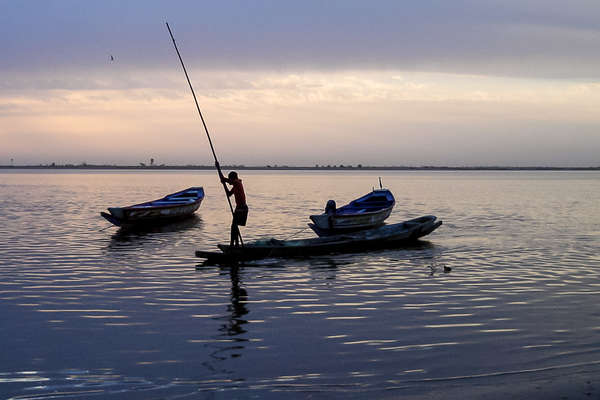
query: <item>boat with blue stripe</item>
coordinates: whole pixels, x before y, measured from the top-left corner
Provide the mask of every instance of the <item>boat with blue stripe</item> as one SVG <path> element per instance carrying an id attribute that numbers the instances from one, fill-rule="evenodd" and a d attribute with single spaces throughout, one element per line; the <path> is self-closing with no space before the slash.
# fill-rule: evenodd
<path id="1" fill-rule="evenodd" d="M 329 200 L 323 214 L 313 215 L 309 217 L 313 223 L 308 224 L 315 232 L 319 236 L 325 236 L 347 232 L 373 228 L 382 225 L 390 215 L 395 204 L 395 200 L 393 194 L 387 189 L 374 189 L 373 191 L 337 209 L 334 200 Z"/>
<path id="2" fill-rule="evenodd" d="M 100 215 L 113 224 L 120 227 L 128 227 L 151 224 L 155 224 L 191 216 L 199 207 L 205 195 L 203 187 L 190 187 L 190 188 L 174 193 L 168 195 L 160 199 L 133 205 L 124 207 L 112 207 L 108 208 L 109 213 L 101 212 Z"/>

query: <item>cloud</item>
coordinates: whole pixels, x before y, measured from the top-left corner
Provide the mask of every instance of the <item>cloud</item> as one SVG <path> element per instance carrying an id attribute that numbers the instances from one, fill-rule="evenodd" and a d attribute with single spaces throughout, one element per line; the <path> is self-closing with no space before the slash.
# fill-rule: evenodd
<path id="1" fill-rule="evenodd" d="M 0 70 L 55 71 L 64 72 L 121 66 L 143 70 L 179 68 L 164 23 L 165 19 L 170 20 L 185 60 L 193 70 L 286 70 L 387 69 L 522 77 L 569 78 L 599 79 L 600 75 L 600 33 L 595 16 L 600 15 L 600 2 L 588 0 L 566 4 L 555 0 L 470 0 L 380 1 L 372 3 L 357 0 L 284 2 L 270 0 L 211 2 L 180 1 L 173 4 L 156 1 L 105 1 L 88 4 L 72 0 L 36 2 L 26 0 L 6 3 L 0 21 L 0 34 L 4 39 Z M 114 63 L 109 60 L 110 54 L 115 56 Z"/>
<path id="2" fill-rule="evenodd" d="M 300 165 L 329 164 L 423 165 L 566 165 L 594 165 L 600 146 L 598 108 L 600 104 L 600 84 L 557 80 L 533 80 L 462 75 L 413 73 L 404 71 L 347 71 L 291 73 L 216 71 L 200 71 L 192 75 L 198 99 L 222 162 L 252 165 L 277 164 Z M 43 162 L 134 163 L 153 157 L 167 163 L 212 164 L 206 138 L 181 72 L 163 72 L 139 75 L 129 89 L 121 89 L 119 77 L 90 76 L 87 89 L 70 89 L 68 81 L 54 80 L 43 89 L 11 90 L 0 93 L 0 159 L 28 159 L 34 163 Z"/>

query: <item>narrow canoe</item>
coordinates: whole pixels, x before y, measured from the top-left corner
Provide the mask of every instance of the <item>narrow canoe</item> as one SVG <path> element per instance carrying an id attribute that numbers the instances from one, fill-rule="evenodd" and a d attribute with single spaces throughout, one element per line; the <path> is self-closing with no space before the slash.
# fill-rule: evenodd
<path id="1" fill-rule="evenodd" d="M 160 223 L 190 216 L 198 209 L 204 197 L 204 191 L 203 187 L 193 187 L 174 193 L 168 195 L 160 199 L 124 207 L 114 207 L 108 208 L 109 213 L 101 212 L 100 215 L 115 225 L 121 227 L 128 227 L 153 223 Z"/>
<path id="2" fill-rule="evenodd" d="M 414 241 L 432 232 L 443 223 L 434 216 L 425 216 L 395 224 L 385 225 L 377 228 L 330 236 L 309 239 L 287 240 L 278 240 L 274 238 L 248 243 L 241 247 L 232 247 L 228 245 L 217 245 L 222 252 L 197 251 L 195 256 L 206 259 L 207 263 L 228 263 L 268 258 L 288 258 L 337 253 L 347 253 L 397 247 Z"/>
<path id="3" fill-rule="evenodd" d="M 393 195 L 388 189 L 377 189 L 341 207 L 322 214 L 309 216 L 313 223 L 308 224 L 318 236 L 323 236 L 334 235 L 340 233 L 372 228 L 382 224 L 390 215 L 395 204 L 395 200 Z"/>

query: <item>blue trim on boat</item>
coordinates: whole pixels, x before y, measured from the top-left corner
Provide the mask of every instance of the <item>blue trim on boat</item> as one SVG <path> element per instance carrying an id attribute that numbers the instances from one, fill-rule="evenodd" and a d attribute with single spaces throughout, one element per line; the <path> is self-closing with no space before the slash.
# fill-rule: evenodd
<path id="1" fill-rule="evenodd" d="M 336 209 L 336 214 L 346 215 L 351 214 L 359 214 L 369 212 L 375 212 L 392 206 L 396 203 L 393 195 L 388 189 L 377 189 L 343 206 Z"/>
<path id="2" fill-rule="evenodd" d="M 195 187 L 193 188 L 189 188 L 166 196 L 160 199 L 133 205 L 132 206 L 122 207 L 127 209 L 136 208 L 141 208 L 160 207 L 178 205 L 183 205 L 197 201 L 204 198 L 204 191 L 202 187 Z"/>
<path id="3" fill-rule="evenodd" d="M 168 195 L 160 199 L 124 207 L 111 207 L 107 209 L 110 213 L 102 212 L 99 214 L 113 224 L 117 226 L 122 227 L 147 223 L 156 223 L 160 221 L 186 217 L 193 214 L 199 206 L 205 195 L 203 187 L 192 187 L 187 189 L 174 193 Z"/>

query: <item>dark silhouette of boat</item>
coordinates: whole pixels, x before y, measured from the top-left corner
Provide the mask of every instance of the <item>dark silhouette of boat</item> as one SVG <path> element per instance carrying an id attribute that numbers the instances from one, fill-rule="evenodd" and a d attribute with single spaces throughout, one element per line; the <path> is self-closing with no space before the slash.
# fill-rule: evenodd
<path id="1" fill-rule="evenodd" d="M 229 263 L 268 258 L 283 258 L 300 257 L 336 253 L 348 253 L 387 248 L 392 248 L 411 243 L 437 229 L 443 223 L 434 216 L 429 215 L 395 224 L 386 225 L 371 229 L 317 238 L 290 240 L 278 240 L 274 238 L 247 243 L 242 247 L 237 247 L 226 245 L 218 245 L 220 252 L 212 251 L 196 251 L 196 256 L 205 259 L 207 263 Z"/>
<path id="2" fill-rule="evenodd" d="M 173 220 L 191 216 L 199 207 L 204 197 L 204 191 L 203 187 L 193 187 L 168 195 L 160 199 L 133 205 L 124 207 L 112 207 L 107 209 L 110 213 L 102 212 L 99 214 L 113 224 L 120 227 L 132 227 L 147 224 L 152 224 L 168 222 Z"/>

